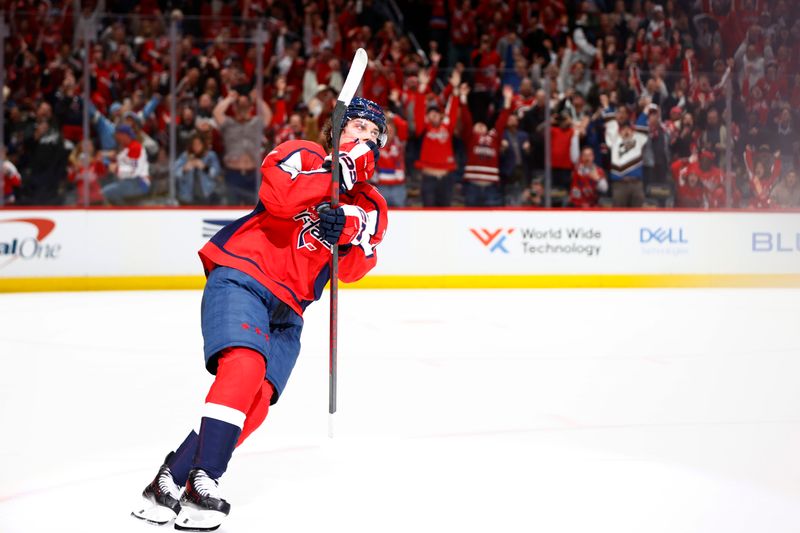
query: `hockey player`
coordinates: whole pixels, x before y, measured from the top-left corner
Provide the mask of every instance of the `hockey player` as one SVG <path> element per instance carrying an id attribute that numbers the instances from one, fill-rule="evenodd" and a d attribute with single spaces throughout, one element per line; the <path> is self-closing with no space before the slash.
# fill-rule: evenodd
<path id="1" fill-rule="evenodd" d="M 144 504 L 133 511 L 133 516 L 162 525 L 175 519 L 175 529 L 201 531 L 216 529 L 230 510 L 230 505 L 220 496 L 218 485 L 234 450 L 265 420 L 270 406 L 278 402 L 299 354 L 304 309 L 319 298 L 330 277 L 331 246 L 340 246 L 339 279 L 345 282 L 357 281 L 376 265 L 376 246 L 381 242 L 387 225 L 387 203 L 368 181 L 373 174 L 380 147 L 386 143 L 386 125 L 382 109 L 375 103 L 355 96 L 345 112 L 340 140 L 341 205 L 334 210 L 328 202 L 331 185 L 331 157 L 320 144 L 300 140 L 288 141 L 273 149 L 262 162 L 258 205 L 251 213 L 221 229 L 199 252 L 207 277 L 201 310 L 206 369 L 216 376 L 208 393 L 198 432 L 193 430 L 174 452 L 169 453 L 154 480 L 143 490 Z M 327 128 L 327 144 L 332 144 L 330 122 Z"/>

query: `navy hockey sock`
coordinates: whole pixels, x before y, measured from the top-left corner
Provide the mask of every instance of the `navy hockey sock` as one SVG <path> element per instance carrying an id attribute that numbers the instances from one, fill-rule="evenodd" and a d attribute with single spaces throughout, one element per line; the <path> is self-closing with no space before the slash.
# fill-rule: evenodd
<path id="1" fill-rule="evenodd" d="M 204 470 L 210 477 L 217 479 L 224 473 L 241 434 L 247 417 L 246 413 L 263 387 L 266 365 L 263 354 L 247 348 L 235 347 L 224 350 L 219 360 L 216 377 L 207 396 L 199 433 L 197 450 L 194 456 L 192 467 Z"/>
<path id="2" fill-rule="evenodd" d="M 193 429 L 178 448 L 169 458 L 167 462 L 175 482 L 180 487 L 184 486 L 188 477 L 189 470 L 192 468 L 192 463 L 198 447 L 199 439 L 198 435 Z"/>
<path id="3" fill-rule="evenodd" d="M 203 417 L 199 437 L 199 443 L 192 467 L 201 469 L 207 472 L 210 477 L 218 480 L 226 470 L 228 463 L 236 446 L 242 428 L 232 423 L 213 418 Z"/>

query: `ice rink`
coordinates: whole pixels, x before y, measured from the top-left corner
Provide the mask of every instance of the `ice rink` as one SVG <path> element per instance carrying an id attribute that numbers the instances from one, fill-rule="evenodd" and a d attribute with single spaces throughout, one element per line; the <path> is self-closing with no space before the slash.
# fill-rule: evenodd
<path id="1" fill-rule="evenodd" d="M 800 290 L 691 290 L 342 291 L 341 300 L 339 404 L 334 440 L 327 439 L 328 321 L 327 299 L 307 311 L 303 353 L 282 399 L 259 431 L 236 452 L 221 487 L 233 509 L 221 532 L 441 532 L 786 533 L 800 531 Z M 211 378 L 203 368 L 199 317 L 200 291 L 0 294 L 0 428 L 0 533 L 153 532 L 160 530 L 128 516 L 166 453 L 177 445 L 196 422 Z"/>

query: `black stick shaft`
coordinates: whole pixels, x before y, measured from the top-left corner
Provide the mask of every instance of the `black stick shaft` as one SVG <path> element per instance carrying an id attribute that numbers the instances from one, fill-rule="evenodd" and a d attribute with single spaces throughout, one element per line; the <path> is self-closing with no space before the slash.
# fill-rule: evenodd
<path id="1" fill-rule="evenodd" d="M 329 414 L 336 413 L 337 388 L 338 328 L 338 243 L 332 243 L 332 254 L 330 271 L 331 275 L 330 284 L 330 317 L 329 348 Z M 331 206 L 334 210 L 339 204 L 339 188 L 341 168 L 339 164 L 339 148 L 341 132 L 341 123 L 346 107 L 343 102 L 338 100 L 332 116 L 332 157 Z"/>

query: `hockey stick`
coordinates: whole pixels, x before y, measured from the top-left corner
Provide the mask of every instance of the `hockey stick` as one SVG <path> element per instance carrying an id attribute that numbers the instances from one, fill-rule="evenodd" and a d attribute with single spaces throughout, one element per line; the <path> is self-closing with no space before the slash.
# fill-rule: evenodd
<path id="1" fill-rule="evenodd" d="M 346 109 L 360 84 L 368 62 L 368 56 L 363 48 L 359 48 L 356 52 L 346 79 L 337 100 L 332 117 L 332 159 L 331 206 L 334 210 L 339 204 L 339 193 L 341 169 L 339 163 L 339 150 L 342 122 Z M 329 419 L 328 436 L 333 439 L 333 416 L 336 411 L 337 390 L 338 324 L 338 245 L 333 242 L 330 272 L 330 304 L 329 369 Z"/>

